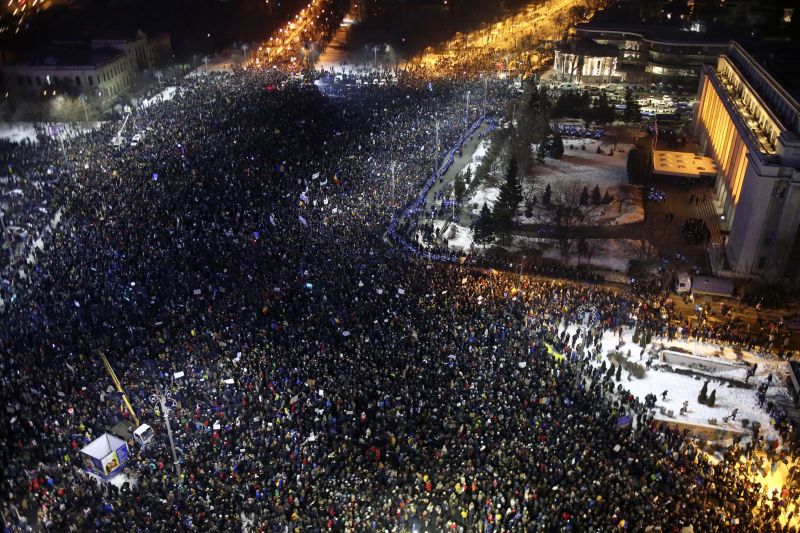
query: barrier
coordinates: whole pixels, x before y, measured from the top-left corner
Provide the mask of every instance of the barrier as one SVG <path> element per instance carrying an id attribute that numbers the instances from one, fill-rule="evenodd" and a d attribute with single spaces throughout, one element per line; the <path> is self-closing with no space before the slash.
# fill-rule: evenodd
<path id="1" fill-rule="evenodd" d="M 395 215 L 390 223 L 387 233 L 390 238 L 404 250 L 413 255 L 417 255 L 430 260 L 450 262 L 456 262 L 461 255 L 456 253 L 448 254 L 434 254 L 428 251 L 421 250 L 418 246 L 410 242 L 396 232 L 399 221 L 419 211 L 431 188 L 439 177 L 444 176 L 455 161 L 455 153 L 461 148 L 467 140 L 483 123 L 487 119 L 487 115 L 482 115 L 471 125 L 468 130 L 448 152 L 445 156 L 445 163 L 435 170 L 423 186 L 419 194 L 399 215 Z"/>

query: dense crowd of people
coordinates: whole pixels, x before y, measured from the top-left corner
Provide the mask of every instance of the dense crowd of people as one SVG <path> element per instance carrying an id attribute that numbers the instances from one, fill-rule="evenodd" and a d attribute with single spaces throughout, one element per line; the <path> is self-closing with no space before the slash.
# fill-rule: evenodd
<path id="1" fill-rule="evenodd" d="M 362 84 L 330 96 L 311 82 L 289 79 L 277 70 L 253 70 L 185 79 L 176 98 L 136 111 L 143 137 L 138 147 L 115 147 L 116 123 L 66 142 L 66 163 L 54 141 L 3 148 L 14 182 L 48 179 L 46 213 L 29 225 L 45 229 L 37 258 L 4 270 L 1 377 L 0 498 L 6 530 L 21 530 L 398 531 L 643 531 L 651 525 L 673 530 L 692 525 L 704 531 L 795 531 L 780 521 L 799 508 L 796 487 L 770 496 L 737 473 L 738 454 L 714 465 L 684 434 L 652 423 L 652 411 L 596 366 L 602 334 L 633 326 L 632 312 L 655 330 L 660 312 L 621 292 L 597 286 L 494 272 L 451 257 L 448 263 L 431 261 L 431 255 L 397 245 L 413 228 L 393 224 L 432 175 L 437 121 L 441 147 L 455 147 L 482 108 L 478 103 L 466 121 L 463 93 L 483 89 L 463 80 L 428 83 L 411 77 L 385 86 Z M 121 421 L 133 423 L 99 359 L 99 352 L 107 355 L 139 418 L 159 431 L 145 448 L 132 443 L 125 484 L 102 484 L 83 472 L 79 449 Z M 173 476 L 171 450 L 149 396 L 157 389 L 168 389 L 178 404 L 168 412 L 182 466 L 181 480 Z M 501 110 L 508 93 L 493 86 L 487 111 Z M 50 224 L 56 208 L 61 211 L 60 224 Z"/>

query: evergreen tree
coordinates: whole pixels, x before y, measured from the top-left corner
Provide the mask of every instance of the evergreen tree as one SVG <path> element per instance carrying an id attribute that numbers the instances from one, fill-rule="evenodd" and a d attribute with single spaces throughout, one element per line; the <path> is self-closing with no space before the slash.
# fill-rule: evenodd
<path id="1" fill-rule="evenodd" d="M 514 225 L 514 221 L 519 203 L 523 200 L 522 188 L 518 178 L 518 167 L 516 158 L 512 156 L 507 167 L 505 183 L 501 186 L 499 195 L 495 205 L 493 215 L 495 231 L 505 235 L 509 235 Z"/>
<path id="2" fill-rule="evenodd" d="M 592 204 L 596 206 L 600 205 L 602 200 L 601 194 L 600 192 L 599 185 L 596 185 L 592 192 L 591 196 Z"/>
<path id="3" fill-rule="evenodd" d="M 525 205 L 525 209 L 524 216 L 527 218 L 532 218 L 533 214 L 533 210 L 534 202 L 530 199 Z"/>
<path id="4" fill-rule="evenodd" d="M 615 114 L 614 107 L 609 103 L 608 98 L 605 92 L 601 92 L 594 104 L 591 111 L 594 119 L 598 124 L 607 124 L 614 121 Z"/>
<path id="5" fill-rule="evenodd" d="M 703 387 L 702 387 L 698 397 L 698 402 L 701 404 L 705 404 L 708 399 L 707 392 L 708 385 L 709 381 L 705 381 Z"/>
<path id="6" fill-rule="evenodd" d="M 641 110 L 638 103 L 634 97 L 632 89 L 628 87 L 625 92 L 624 102 L 625 104 L 625 109 L 623 113 L 623 118 L 624 122 L 628 123 L 641 122 Z"/>
<path id="7" fill-rule="evenodd" d="M 548 183 L 545 190 L 543 197 L 543 205 L 547 206 L 551 206 L 552 196 L 552 189 L 550 184 Z"/>
<path id="8" fill-rule="evenodd" d="M 536 154 L 536 158 L 539 163 L 543 163 L 545 161 L 546 153 L 546 146 L 547 144 L 546 139 L 542 139 L 542 141 L 538 144 Z"/>
<path id="9" fill-rule="evenodd" d="M 712 407 L 716 406 L 715 405 L 716 394 L 716 390 L 714 389 L 709 396 L 707 402 L 707 406 Z"/>
<path id="10" fill-rule="evenodd" d="M 579 200 L 579 204 L 582 206 L 587 206 L 589 202 L 589 196 L 588 189 L 585 185 L 580 194 Z"/>
<path id="11" fill-rule="evenodd" d="M 560 135 L 557 132 L 554 136 L 549 152 L 550 157 L 554 159 L 562 159 L 564 152 L 564 148 L 563 141 Z"/>
<path id="12" fill-rule="evenodd" d="M 608 190 L 606 190 L 603 196 L 602 200 L 602 204 L 608 205 L 609 204 L 612 202 L 612 198 L 609 193 Z"/>
<path id="13" fill-rule="evenodd" d="M 465 192 L 466 188 L 464 181 L 460 174 L 455 177 L 454 186 L 455 200 L 458 201 L 461 199 Z"/>
<path id="14" fill-rule="evenodd" d="M 493 219 L 492 214 L 486 203 L 484 203 L 475 226 L 475 241 L 479 244 L 484 244 L 491 241 L 493 234 Z"/>

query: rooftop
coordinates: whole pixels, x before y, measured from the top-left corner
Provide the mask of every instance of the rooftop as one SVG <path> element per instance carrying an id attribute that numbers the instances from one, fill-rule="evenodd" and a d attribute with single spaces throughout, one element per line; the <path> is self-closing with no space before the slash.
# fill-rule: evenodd
<path id="1" fill-rule="evenodd" d="M 563 41 L 556 45 L 556 49 L 562 52 L 566 52 L 584 56 L 599 57 L 618 57 L 619 51 L 616 46 L 600 44 L 593 40 L 588 38 L 573 39 L 575 40 Z"/>
<path id="2" fill-rule="evenodd" d="M 654 24 L 637 24 L 610 22 L 593 20 L 586 23 L 577 24 L 578 31 L 609 32 L 638 35 L 645 39 L 652 41 L 682 44 L 699 44 L 724 46 L 728 41 L 728 37 L 721 35 L 715 35 L 698 32 L 686 31 L 673 27 Z"/>
<path id="3" fill-rule="evenodd" d="M 653 170 L 656 174 L 680 177 L 698 178 L 704 176 L 716 176 L 718 168 L 711 157 L 697 156 L 693 153 L 658 150 L 653 150 Z"/>
<path id="4" fill-rule="evenodd" d="M 109 47 L 103 47 L 94 49 L 83 45 L 62 45 L 58 46 L 49 46 L 38 50 L 32 53 L 27 57 L 16 63 L 16 65 L 58 67 L 82 67 L 103 65 L 124 55 L 122 51 Z"/>

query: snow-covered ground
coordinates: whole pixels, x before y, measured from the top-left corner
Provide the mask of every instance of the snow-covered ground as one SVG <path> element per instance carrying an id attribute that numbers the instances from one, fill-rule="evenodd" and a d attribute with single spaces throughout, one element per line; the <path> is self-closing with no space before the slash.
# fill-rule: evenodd
<path id="1" fill-rule="evenodd" d="M 708 394 L 716 390 L 716 404 L 713 408 L 698 402 L 698 396 L 705 380 L 669 371 L 664 367 L 657 369 L 658 361 L 642 380 L 630 375 L 630 381 L 626 371 L 622 370 L 621 385 L 642 401 L 649 394 L 655 394 L 658 399 L 656 405 L 656 418 L 709 426 L 709 420 L 716 420 L 715 427 L 743 432 L 749 436 L 750 430 L 743 430 L 741 419 L 760 422 L 762 434 L 769 439 L 778 437 L 777 431 L 773 428 L 770 417 L 763 408 L 759 407 L 756 395 L 758 384 L 766 381 L 769 374 L 773 374 L 773 386 L 768 390 L 767 401 L 787 392 L 779 386 L 785 371 L 781 367 L 786 364 L 776 361 L 768 361 L 751 352 L 744 351 L 738 354 L 732 348 L 715 345 L 710 343 L 681 340 L 669 341 L 658 337 L 644 350 L 632 341 L 633 329 L 626 329 L 622 335 L 623 345 L 617 349 L 621 339 L 612 332 L 604 333 L 602 340 L 602 358 L 593 362 L 597 367 L 605 360 L 608 353 L 618 351 L 630 361 L 644 366 L 650 354 L 657 359 L 660 348 L 680 348 L 698 356 L 714 357 L 718 354 L 728 361 L 735 360 L 760 363 L 755 377 L 749 380 L 752 388 L 742 388 L 730 387 L 725 383 L 713 380 L 709 383 Z M 731 378 L 744 382 L 746 375 L 746 367 L 743 363 L 741 368 L 724 372 L 720 377 Z M 736 420 L 723 420 L 731 415 L 733 409 L 738 409 Z M 660 413 L 661 406 L 673 413 L 672 418 Z M 684 414 L 679 414 L 684 402 L 688 400 L 688 411 Z M 567 329 L 573 335 L 578 328 L 576 324 Z M 668 391 L 666 399 L 662 399 L 662 392 Z M 681 368 L 676 365 L 670 365 L 674 368 Z"/>
<path id="2" fill-rule="evenodd" d="M 96 129 L 104 123 L 100 121 L 92 121 L 90 122 L 62 123 L 58 124 L 49 122 L 45 123 L 29 122 L 16 122 L 12 123 L 4 122 L 0 123 L 0 138 L 14 142 L 19 142 L 26 140 L 34 143 L 38 142 L 37 135 L 37 129 L 46 131 L 48 127 L 53 126 L 60 125 L 64 127 L 64 134 L 68 136 L 75 135 Z"/>
<path id="3" fill-rule="evenodd" d="M 500 192 L 499 187 L 479 187 L 467 201 L 467 206 L 472 213 L 479 214 L 485 202 L 490 209 L 493 209 L 494 203 L 496 202 Z"/>
<path id="4" fill-rule="evenodd" d="M 142 100 L 140 107 L 142 108 L 146 108 L 156 103 L 171 100 L 175 97 L 177 91 L 177 87 L 171 86 L 167 87 L 159 93 L 151 98 Z"/>
<path id="5" fill-rule="evenodd" d="M 459 172 L 462 176 L 469 170 L 470 176 L 474 177 L 477 169 L 480 165 L 491 143 L 490 139 L 484 138 L 479 143 L 474 152 L 470 163 L 465 166 L 466 167 Z"/>
<path id="6" fill-rule="evenodd" d="M 620 272 L 627 272 L 629 260 L 645 258 L 648 248 L 647 243 L 639 240 L 621 239 L 587 239 L 587 245 L 592 251 L 589 263 L 592 267 Z M 543 257 L 564 262 L 561 256 L 557 241 L 540 239 L 538 246 L 543 249 Z M 578 262 L 577 243 L 573 243 L 570 254 L 566 262 L 567 264 L 577 266 Z M 587 264 L 587 257 L 582 257 L 579 263 L 583 265 Z"/>
<path id="7" fill-rule="evenodd" d="M 578 193 L 585 185 L 590 195 L 597 185 L 602 196 L 608 193 L 612 200 L 610 204 L 592 205 L 581 207 L 585 218 L 581 225 L 622 225 L 644 221 L 644 205 L 640 188 L 627 184 L 626 161 L 631 145 L 619 144 L 612 156 L 607 155 L 613 146 L 598 140 L 566 138 L 564 142 L 565 146 L 564 156 L 561 160 L 546 158 L 545 163 L 534 167 L 533 193 L 537 198 L 537 205 L 532 209 L 532 217 L 518 216 L 518 222 L 524 224 L 548 223 L 548 212 L 541 204 L 547 184 L 551 186 L 554 200 L 559 196 L 560 189 L 578 183 Z M 499 187 L 481 184 L 467 201 L 467 205 L 471 212 L 478 213 L 485 202 L 491 208 L 499 193 Z M 488 147 L 482 142 L 468 166 L 474 174 Z M 518 211 L 523 214 L 525 205 L 521 203 Z M 595 153 L 599 144 L 603 153 Z M 581 150 L 582 144 L 587 149 Z"/>

